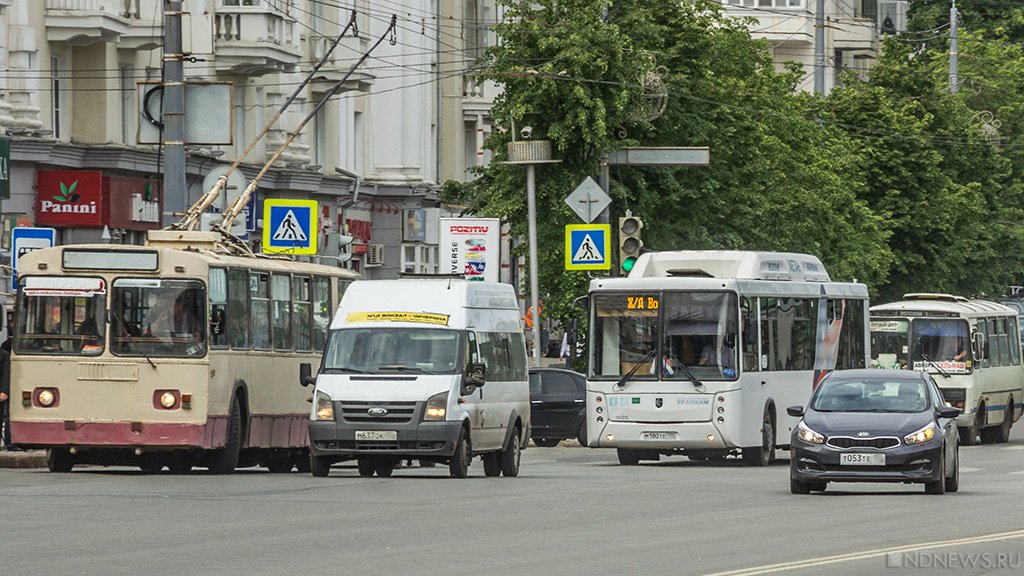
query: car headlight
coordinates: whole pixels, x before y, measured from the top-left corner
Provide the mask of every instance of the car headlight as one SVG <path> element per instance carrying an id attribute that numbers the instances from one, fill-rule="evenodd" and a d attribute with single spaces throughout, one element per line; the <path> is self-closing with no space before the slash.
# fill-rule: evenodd
<path id="1" fill-rule="evenodd" d="M 825 441 L 825 436 L 811 429 L 805 425 L 802 420 L 798 425 L 798 437 L 805 442 L 812 444 L 823 444 Z"/>
<path id="2" fill-rule="evenodd" d="M 316 394 L 316 405 L 315 412 L 317 420 L 334 420 L 334 414 L 333 403 L 331 399 L 327 394 L 318 391 Z"/>
<path id="3" fill-rule="evenodd" d="M 922 428 L 904 437 L 904 442 L 909 445 L 924 443 L 935 437 L 936 433 L 936 429 L 934 423 L 930 423 Z"/>
<path id="4" fill-rule="evenodd" d="M 445 391 L 432 396 L 427 400 L 424 419 L 428 421 L 441 421 L 445 420 L 446 414 L 447 403 L 449 392 Z"/>

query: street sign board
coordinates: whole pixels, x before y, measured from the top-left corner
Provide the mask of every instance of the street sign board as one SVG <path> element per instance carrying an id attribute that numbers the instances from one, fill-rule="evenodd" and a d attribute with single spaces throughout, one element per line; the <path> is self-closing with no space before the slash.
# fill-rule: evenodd
<path id="1" fill-rule="evenodd" d="M 318 231 L 317 222 L 319 211 L 318 202 L 310 200 L 265 199 L 264 206 L 263 251 L 267 253 L 282 253 L 312 255 L 317 253 L 317 243 Z"/>
<path id="2" fill-rule="evenodd" d="M 443 274 L 463 275 L 467 280 L 476 281 L 498 282 L 500 278 L 501 253 L 500 238 L 501 221 L 495 218 L 439 218 L 439 249 L 441 254 L 438 271 Z"/>
<path id="3" fill-rule="evenodd" d="M 610 252 L 611 244 L 611 228 L 609 224 L 586 224 L 584 225 L 566 225 L 565 230 L 565 269 L 570 270 L 608 270 L 611 266 Z"/>
<path id="4" fill-rule="evenodd" d="M 40 249 L 54 246 L 56 239 L 56 230 L 52 228 L 19 227 L 11 230 L 11 263 L 12 267 L 11 286 L 12 291 L 17 291 L 17 280 L 18 264 L 20 257 L 29 252 Z"/>
<path id="5" fill-rule="evenodd" d="M 648 166 L 664 165 L 673 166 L 708 166 L 710 161 L 710 153 L 708 147 L 632 147 L 615 151 L 609 154 L 608 165 L 625 165 Z"/>
<path id="6" fill-rule="evenodd" d="M 611 199 L 604 191 L 589 175 L 584 179 L 570 195 L 566 197 L 565 201 L 580 218 L 587 223 L 593 222 L 611 203 Z"/>

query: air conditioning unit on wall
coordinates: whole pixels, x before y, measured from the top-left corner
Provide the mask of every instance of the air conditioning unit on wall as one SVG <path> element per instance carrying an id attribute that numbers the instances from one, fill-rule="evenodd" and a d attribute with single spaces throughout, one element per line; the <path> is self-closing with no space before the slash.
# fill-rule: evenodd
<path id="1" fill-rule="evenodd" d="M 383 266 L 384 248 L 383 244 L 369 244 L 366 256 L 365 264 L 367 267 L 376 266 Z"/>
<path id="2" fill-rule="evenodd" d="M 877 22 L 880 33 L 884 33 L 897 34 L 906 31 L 907 26 L 908 0 L 883 0 L 878 2 Z"/>

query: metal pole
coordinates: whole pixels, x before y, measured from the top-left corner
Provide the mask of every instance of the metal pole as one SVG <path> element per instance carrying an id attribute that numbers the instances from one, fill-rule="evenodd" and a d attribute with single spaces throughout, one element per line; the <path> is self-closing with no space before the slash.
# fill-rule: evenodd
<path id="1" fill-rule="evenodd" d="M 533 350 L 534 366 L 539 368 L 541 355 L 539 308 L 539 292 L 537 252 L 536 208 L 535 189 L 535 164 L 527 164 L 528 222 L 530 284 L 532 332 L 533 336 Z"/>
<path id="2" fill-rule="evenodd" d="M 815 23 L 815 50 L 814 55 L 815 59 L 814 82 L 814 92 L 818 95 L 825 95 L 825 0 L 817 0 L 816 6 Z"/>
<path id="3" fill-rule="evenodd" d="M 949 83 L 950 92 L 956 94 L 959 88 L 958 73 L 958 12 L 954 0 L 950 9 L 950 22 Z"/>
<path id="4" fill-rule="evenodd" d="M 182 51 L 182 2 L 178 0 L 167 0 L 164 13 L 165 47 L 162 64 L 164 77 L 161 110 L 161 118 L 164 124 L 162 139 L 162 146 L 164 151 L 163 192 L 164 211 L 162 215 L 162 226 L 169 226 L 176 220 L 175 213 L 185 212 L 187 206 L 184 139 L 185 135 L 184 86 Z"/>
<path id="5" fill-rule="evenodd" d="M 609 163 L 610 155 L 606 152 L 601 152 L 599 160 L 599 185 L 606 195 L 610 195 L 610 172 Z M 618 266 L 619 266 L 618 258 L 614 256 L 618 252 L 613 249 L 607 257 L 613 262 L 610 271 L 610 277 L 617 277 L 619 274 Z M 610 218 L 609 207 L 605 207 L 597 217 L 597 224 L 610 224 Z"/>

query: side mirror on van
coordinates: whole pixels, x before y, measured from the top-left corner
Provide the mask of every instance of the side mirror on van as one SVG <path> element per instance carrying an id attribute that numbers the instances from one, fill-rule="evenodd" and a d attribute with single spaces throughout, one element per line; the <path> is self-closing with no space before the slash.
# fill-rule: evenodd
<path id="1" fill-rule="evenodd" d="M 299 366 L 299 382 L 301 386 L 305 387 L 316 382 L 316 378 L 312 374 L 312 368 L 310 363 L 301 363 Z"/>
<path id="2" fill-rule="evenodd" d="M 466 377 L 467 383 L 477 386 L 483 386 L 486 381 L 486 366 L 482 363 L 472 363 Z"/>

